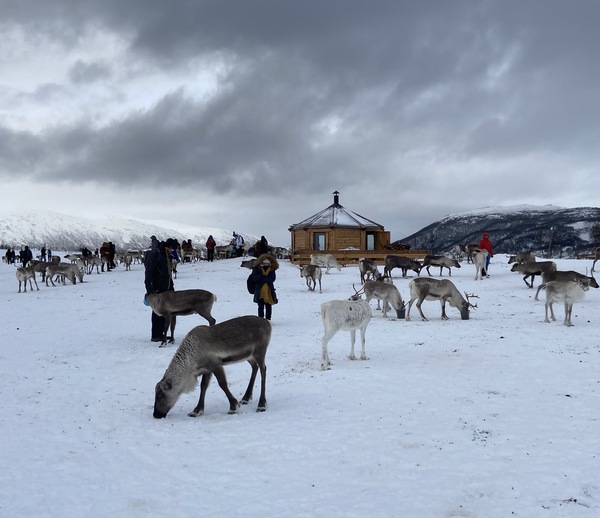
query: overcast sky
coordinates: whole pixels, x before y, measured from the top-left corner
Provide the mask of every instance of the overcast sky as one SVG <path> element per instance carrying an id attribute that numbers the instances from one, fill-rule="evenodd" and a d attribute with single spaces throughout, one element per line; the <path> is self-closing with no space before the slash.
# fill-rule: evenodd
<path id="1" fill-rule="evenodd" d="M 599 1 L 593 0 L 403 1 L 321 0 L 317 1 L 59 0 L 0 0 L 0 176 L 2 195 L 0 211 L 45 209 L 96 218 L 112 216 L 229 228 L 266 237 L 278 244 L 289 243 L 288 227 L 332 204 L 335 189 L 343 206 L 385 226 L 396 241 L 447 215 L 484 206 L 518 205 L 598 206 L 600 135 Z"/>

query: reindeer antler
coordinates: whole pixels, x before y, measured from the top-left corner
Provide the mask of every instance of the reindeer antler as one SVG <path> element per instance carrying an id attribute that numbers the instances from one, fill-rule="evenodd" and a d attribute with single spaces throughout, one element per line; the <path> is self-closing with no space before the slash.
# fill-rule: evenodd
<path id="1" fill-rule="evenodd" d="M 355 292 L 356 293 L 349 298 L 352 300 L 359 300 L 364 292 L 364 288 L 358 291 L 356 289 L 354 283 L 352 285 Z"/>
<path id="2" fill-rule="evenodd" d="M 470 302 L 470 298 L 479 298 L 479 296 L 477 296 L 471 293 L 472 294 L 467 294 L 469 293 L 465 292 L 465 296 L 467 300 L 467 302 L 470 308 L 476 309 L 477 308 L 477 304 L 473 304 Z"/>

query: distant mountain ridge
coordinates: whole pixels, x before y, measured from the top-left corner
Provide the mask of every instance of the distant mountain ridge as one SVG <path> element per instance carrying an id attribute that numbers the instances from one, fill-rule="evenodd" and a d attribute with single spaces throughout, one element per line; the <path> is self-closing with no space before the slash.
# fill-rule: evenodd
<path id="1" fill-rule="evenodd" d="M 96 220 L 80 217 L 71 216 L 50 211 L 36 211 L 29 213 L 16 213 L 0 217 L 0 248 L 13 247 L 18 250 L 26 244 L 33 250 L 44 246 L 52 250 L 77 251 L 84 247 L 94 250 L 100 247 L 104 241 L 112 241 L 118 250 L 136 249 L 143 250 L 150 246 L 151 236 L 155 235 L 160 241 L 171 237 L 181 242 L 191 239 L 194 246 L 203 245 L 211 234 L 219 245 L 227 245 L 233 237 L 233 230 L 208 227 L 197 227 L 173 224 L 174 229 L 127 219 L 112 219 Z M 257 242 L 259 237 L 239 231 L 248 245 Z"/>
<path id="2" fill-rule="evenodd" d="M 452 254 L 456 244 L 478 243 L 483 231 L 489 231 L 496 253 L 512 253 L 525 250 L 534 250 L 539 257 L 548 255 L 570 257 L 589 252 L 600 245 L 600 207 L 569 208 L 521 205 L 517 206 L 483 208 L 450 215 L 425 227 L 400 241 L 410 244 L 413 249 L 427 249 L 436 254 Z M 171 237 L 182 241 L 190 239 L 195 246 L 204 244 L 211 233 L 219 245 L 229 244 L 234 230 L 166 223 L 162 226 L 126 219 L 110 219 L 98 220 L 71 216 L 49 211 L 36 211 L 29 213 L 17 213 L 0 217 L 0 248 L 13 247 L 18 250 L 25 245 L 38 250 L 43 246 L 54 250 L 77 251 L 85 246 L 92 250 L 98 247 L 105 241 L 112 241 L 119 250 L 148 248 L 152 234 L 161 240 Z M 259 238 L 236 229 L 244 238 L 247 244 L 255 243 Z"/>
<path id="3" fill-rule="evenodd" d="M 514 253 L 518 251 L 533 250 L 538 256 L 571 257 L 584 253 L 588 253 L 600 244 L 600 207 L 563 208 L 550 205 L 546 206 L 519 205 L 510 207 L 490 207 L 450 215 L 401 240 L 415 249 L 426 249 L 435 254 L 451 254 L 456 244 L 478 243 L 484 230 L 489 232 L 494 246 L 494 251 L 498 253 Z"/>

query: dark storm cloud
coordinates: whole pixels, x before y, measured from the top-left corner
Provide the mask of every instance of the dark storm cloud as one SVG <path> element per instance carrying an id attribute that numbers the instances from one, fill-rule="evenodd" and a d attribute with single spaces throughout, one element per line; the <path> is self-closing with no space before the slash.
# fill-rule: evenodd
<path id="1" fill-rule="evenodd" d="M 217 192 L 311 190 L 340 182 L 350 185 L 372 175 L 415 175 L 414 162 L 406 163 L 405 156 L 417 152 L 429 157 L 421 169 L 434 175 L 436 164 L 477 159 L 508 161 L 534 153 L 577 153 L 579 163 L 597 160 L 599 102 L 595 86 L 599 80 L 595 54 L 599 39 L 594 23 L 600 13 L 600 4 L 590 1 L 378 2 L 318 1 L 163 2 L 144 0 L 88 2 L 68 1 L 45 3 L 17 2 L 3 11 L 4 23 L 36 28 L 36 36 L 62 42 L 66 48 L 75 44 L 88 29 L 109 31 L 129 42 L 129 60 L 164 70 L 180 71 L 197 59 L 223 63 L 216 94 L 206 99 L 192 97 L 184 84 L 152 106 L 128 113 L 101 126 L 92 126 L 86 119 L 36 135 L 8 133 L 4 166 L 43 178 L 102 179 L 119 184 L 156 184 L 167 176 L 170 182 L 200 184 Z M 109 80 L 112 74 L 107 64 L 80 61 L 69 71 L 69 80 L 80 83 Z"/>

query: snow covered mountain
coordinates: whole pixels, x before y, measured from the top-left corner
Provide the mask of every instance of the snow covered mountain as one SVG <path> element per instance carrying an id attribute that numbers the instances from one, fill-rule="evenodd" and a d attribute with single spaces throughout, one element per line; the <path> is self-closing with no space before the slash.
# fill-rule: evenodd
<path id="1" fill-rule="evenodd" d="M 401 240 L 415 249 L 426 249 L 436 253 L 452 254 L 455 244 L 478 243 L 483 231 L 489 231 L 496 253 L 511 253 L 522 250 L 534 250 L 538 256 L 548 255 L 570 257 L 589 252 L 600 244 L 600 208 L 591 207 L 575 208 L 562 208 L 554 206 L 540 206 L 520 205 L 516 206 L 483 208 L 450 215 Z M 39 250 L 43 245 L 54 250 L 76 251 L 85 246 L 92 250 L 98 247 L 105 241 L 112 241 L 119 250 L 130 249 L 144 249 L 149 246 L 150 236 L 155 235 L 161 240 L 171 237 L 181 241 L 191 239 L 194 245 L 201 245 L 211 233 L 219 245 L 229 244 L 234 230 L 206 227 L 197 227 L 165 222 L 160 225 L 144 223 L 136 220 L 118 219 L 93 220 L 46 211 L 37 211 L 29 213 L 15 213 L 0 217 L 0 248 L 15 247 L 18 251 L 24 244 Z M 254 243 L 260 238 L 246 233 L 237 228 L 247 243 Z"/>
<path id="2" fill-rule="evenodd" d="M 571 257 L 589 252 L 600 244 L 600 207 L 563 208 L 550 205 L 542 206 L 519 205 L 504 207 L 489 207 L 450 215 L 401 240 L 415 249 L 429 249 L 435 254 L 452 253 L 456 244 L 478 243 L 484 230 L 489 232 L 494 246 L 494 251 L 498 253 L 513 253 L 518 251 L 533 250 L 538 256 Z"/>
<path id="3" fill-rule="evenodd" d="M 77 251 L 84 247 L 95 250 L 105 241 L 112 241 L 118 250 L 135 249 L 146 249 L 150 244 L 150 239 L 153 234 L 160 240 L 165 240 L 170 237 L 182 241 L 191 239 L 194 246 L 204 244 L 208 236 L 212 234 L 218 245 L 227 245 L 232 238 L 233 230 L 207 227 L 198 227 L 175 224 L 171 226 L 160 226 L 133 220 L 117 219 L 96 220 L 71 216 L 49 211 L 38 211 L 30 213 L 15 213 L 5 216 L 0 216 L 0 248 L 13 247 L 18 250 L 26 244 L 32 249 L 39 249 L 43 246 L 54 250 Z M 259 237 L 239 231 L 247 243 L 255 243 Z"/>

